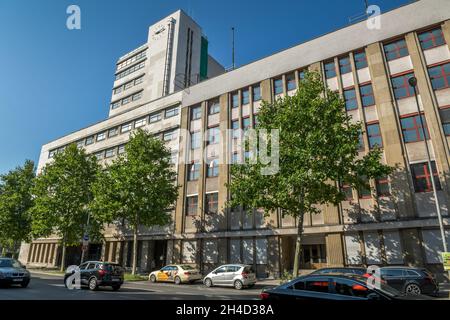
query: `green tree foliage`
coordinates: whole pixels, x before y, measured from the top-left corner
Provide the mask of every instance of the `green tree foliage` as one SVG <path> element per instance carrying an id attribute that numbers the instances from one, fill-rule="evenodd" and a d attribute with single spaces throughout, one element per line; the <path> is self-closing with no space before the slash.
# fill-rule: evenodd
<path id="1" fill-rule="evenodd" d="M 381 151 L 375 148 L 361 158 L 359 155 L 359 139 L 363 124 L 353 122 L 346 113 L 344 101 L 337 94 L 325 88 L 318 73 L 307 73 L 306 78 L 300 82 L 297 92 L 294 96 L 287 96 L 272 103 L 264 102 L 258 114 L 258 122 L 257 131 L 264 129 L 279 129 L 279 159 L 280 167 L 278 173 L 271 175 L 263 175 L 261 169 L 265 166 L 258 160 L 256 164 L 233 165 L 231 169 L 232 178 L 229 187 L 232 198 L 227 204 L 231 207 L 242 205 L 254 208 L 263 208 L 266 213 L 280 209 L 285 214 L 297 218 L 298 227 L 293 275 L 298 273 L 303 227 L 303 218 L 305 214 L 314 214 L 320 211 L 319 205 L 332 204 L 337 205 L 346 198 L 338 184 L 343 182 L 355 188 L 368 187 L 368 179 L 385 176 L 392 172 L 392 168 L 381 164 Z"/>
<path id="2" fill-rule="evenodd" d="M 137 246 L 138 226 L 146 227 L 167 225 L 171 220 L 169 211 L 173 206 L 177 198 L 178 190 L 176 183 L 176 174 L 170 161 L 170 152 L 161 140 L 157 139 L 142 129 L 138 129 L 133 134 L 125 148 L 125 154 L 120 156 L 100 174 L 98 179 L 93 188 L 95 196 L 92 208 L 97 219 L 110 223 L 118 223 L 124 220 L 133 232 L 133 252 L 132 273 L 136 274 L 137 254 Z"/>
<path id="3" fill-rule="evenodd" d="M 13 253 L 21 241 L 29 241 L 31 234 L 31 218 L 30 209 L 33 205 L 32 190 L 34 182 L 35 170 L 33 161 L 27 160 L 24 165 L 10 171 L 6 174 L 0 176 L 0 245 L 4 248 L 10 248 Z"/>
<path id="4" fill-rule="evenodd" d="M 97 177 L 99 166 L 95 157 L 87 155 L 83 149 L 79 149 L 74 143 L 65 148 L 63 152 L 56 154 L 52 162 L 48 163 L 36 178 L 34 190 L 35 204 L 32 210 L 32 232 L 35 237 L 47 237 L 51 235 L 55 235 L 61 238 L 62 250 L 62 257 L 61 270 L 65 270 L 66 246 L 79 245 L 85 232 L 87 231 L 93 240 L 101 238 L 102 223 L 92 218 L 89 222 L 89 231 L 86 227 L 89 213 L 89 205 L 93 198 L 91 187 Z"/>

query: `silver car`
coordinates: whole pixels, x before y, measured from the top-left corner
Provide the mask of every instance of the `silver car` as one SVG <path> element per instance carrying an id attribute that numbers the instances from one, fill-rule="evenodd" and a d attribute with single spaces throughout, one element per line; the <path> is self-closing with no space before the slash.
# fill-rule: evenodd
<path id="1" fill-rule="evenodd" d="M 216 286 L 232 286 L 236 289 L 240 290 L 244 287 L 253 287 L 256 282 L 256 276 L 253 270 L 252 266 L 248 265 L 238 264 L 226 264 L 228 265 L 223 265 L 217 268 L 211 272 L 204 278 L 203 282 L 207 287 Z"/>

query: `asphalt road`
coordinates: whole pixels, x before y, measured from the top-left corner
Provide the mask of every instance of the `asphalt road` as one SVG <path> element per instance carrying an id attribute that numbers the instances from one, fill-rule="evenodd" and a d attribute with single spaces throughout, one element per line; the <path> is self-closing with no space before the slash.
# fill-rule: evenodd
<path id="1" fill-rule="evenodd" d="M 256 285 L 253 289 L 235 290 L 234 288 L 220 287 L 207 288 L 202 283 L 176 285 L 169 283 L 152 283 L 148 281 L 132 282 L 125 282 L 121 289 L 115 292 L 108 288 L 100 288 L 96 291 L 91 291 L 85 288 L 78 290 L 70 290 L 65 288 L 63 282 L 62 277 L 58 276 L 38 274 L 32 274 L 32 280 L 27 288 L 22 288 L 19 286 L 12 286 L 8 288 L 0 287 L 0 300 L 195 300 L 256 300 L 263 287 Z"/>

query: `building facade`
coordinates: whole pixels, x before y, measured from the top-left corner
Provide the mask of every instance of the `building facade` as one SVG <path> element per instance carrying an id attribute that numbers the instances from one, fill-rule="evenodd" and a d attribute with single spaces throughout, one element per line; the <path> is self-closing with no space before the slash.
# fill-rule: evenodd
<path id="1" fill-rule="evenodd" d="M 70 143 L 76 143 L 98 157 L 99 161 L 108 162 L 121 152 L 133 128 L 143 127 L 161 137 L 173 151 L 173 161 L 177 169 L 180 190 L 172 224 L 164 228 L 141 229 L 139 241 L 139 266 L 143 273 L 167 263 L 182 263 L 195 264 L 205 272 L 222 263 L 238 262 L 252 264 L 260 277 L 277 276 L 292 269 L 297 228 L 295 219 L 276 211 L 265 217 L 260 210 L 226 209 L 224 205 L 229 195 L 225 185 L 230 179 L 229 164 L 219 159 L 223 146 L 220 140 L 227 130 L 245 130 L 255 125 L 260 104 L 295 92 L 305 70 L 319 71 L 330 89 L 339 92 L 345 100 L 347 113 L 356 121 L 362 121 L 365 127 L 360 144 L 361 156 L 377 145 L 382 148 L 384 163 L 399 168 L 392 176 L 370 182 L 371 190 L 355 190 L 342 186 L 348 198 L 338 206 L 323 206 L 321 213 L 306 217 L 301 262 L 302 269 L 313 269 L 325 266 L 370 265 L 417 265 L 440 271 L 442 245 L 430 178 L 434 174 L 448 241 L 450 237 L 448 212 L 449 196 L 450 86 L 450 3 L 445 0 L 422 0 L 379 15 L 380 28 L 372 28 L 364 21 L 348 26 L 228 72 L 204 51 L 207 41 L 197 24 L 180 11 L 150 27 L 148 43 L 119 59 L 108 119 L 42 146 L 38 170 L 51 160 L 53 154 Z M 107 226 L 104 243 L 91 246 L 89 254 L 130 266 L 132 234 L 123 227 Z M 22 245 L 20 259 L 31 265 L 52 267 L 60 263 L 58 239 L 49 238 Z M 413 90 L 407 82 L 412 75 L 418 79 L 419 114 Z M 431 150 L 433 173 L 428 171 L 425 142 Z M 427 128 L 425 137 L 421 134 L 420 117 Z M 74 248 L 74 264 L 80 248 Z M 208 163 L 200 161 L 205 154 Z M 182 132 L 190 132 L 188 139 Z"/>

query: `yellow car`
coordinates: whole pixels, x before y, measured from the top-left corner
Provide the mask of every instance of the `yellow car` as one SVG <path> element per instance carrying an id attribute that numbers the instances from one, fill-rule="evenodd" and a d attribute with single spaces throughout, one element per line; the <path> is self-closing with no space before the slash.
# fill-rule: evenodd
<path id="1" fill-rule="evenodd" d="M 178 285 L 182 283 L 192 283 L 198 280 L 203 279 L 199 271 L 188 265 L 168 265 L 159 270 L 151 272 L 148 279 L 152 282 L 162 281 L 163 282 L 173 282 Z"/>

